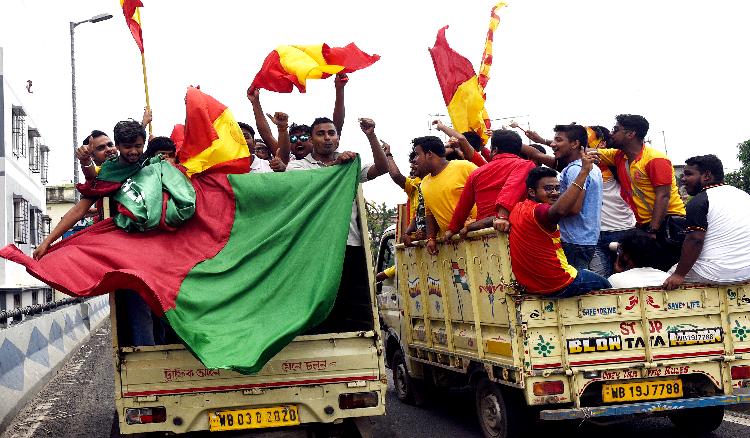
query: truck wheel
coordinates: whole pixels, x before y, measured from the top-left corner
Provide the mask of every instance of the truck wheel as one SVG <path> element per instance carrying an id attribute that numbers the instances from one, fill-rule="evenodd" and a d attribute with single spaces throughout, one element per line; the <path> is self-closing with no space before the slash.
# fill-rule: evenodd
<path id="1" fill-rule="evenodd" d="M 394 384 L 398 399 L 405 403 L 415 405 L 419 398 L 416 393 L 417 391 L 414 380 L 409 375 L 405 360 L 401 351 L 396 351 L 393 356 L 392 367 L 394 379 Z"/>
<path id="2" fill-rule="evenodd" d="M 668 416 L 674 426 L 684 433 L 694 436 L 706 435 L 719 427 L 723 421 L 724 413 L 724 406 L 713 406 L 696 409 L 689 409 L 670 412 Z"/>
<path id="3" fill-rule="evenodd" d="M 479 423 L 485 438 L 510 438 L 519 436 L 522 419 L 521 407 L 517 405 L 517 402 L 503 393 L 498 385 L 492 382 L 486 377 L 482 377 L 478 382 L 475 392 L 476 400 L 476 410 Z"/>

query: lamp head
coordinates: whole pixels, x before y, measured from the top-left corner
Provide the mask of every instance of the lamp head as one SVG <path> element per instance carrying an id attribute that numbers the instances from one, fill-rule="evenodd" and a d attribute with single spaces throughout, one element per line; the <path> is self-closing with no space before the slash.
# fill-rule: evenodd
<path id="1" fill-rule="evenodd" d="M 90 22 L 95 23 L 107 20 L 113 17 L 113 15 L 111 14 L 106 13 L 104 14 L 100 14 L 93 17 L 89 20 Z"/>

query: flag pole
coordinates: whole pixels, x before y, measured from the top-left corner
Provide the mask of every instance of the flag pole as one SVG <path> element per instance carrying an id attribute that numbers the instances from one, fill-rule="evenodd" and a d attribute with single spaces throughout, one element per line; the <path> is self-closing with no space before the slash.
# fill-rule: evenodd
<path id="1" fill-rule="evenodd" d="M 142 68 L 144 85 L 145 97 L 146 105 L 147 109 L 150 109 L 150 103 L 148 86 L 147 77 L 147 73 L 145 59 L 145 55 L 143 51 L 141 53 Z M 149 121 L 148 128 L 148 133 L 150 137 L 152 134 L 152 123 L 153 122 Z"/>

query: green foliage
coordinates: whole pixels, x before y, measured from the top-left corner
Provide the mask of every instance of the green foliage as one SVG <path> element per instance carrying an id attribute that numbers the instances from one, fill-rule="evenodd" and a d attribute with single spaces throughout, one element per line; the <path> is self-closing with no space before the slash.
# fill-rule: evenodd
<path id="1" fill-rule="evenodd" d="M 397 211 L 396 207 L 389 208 L 385 203 L 378 205 L 368 202 L 366 204 L 366 209 L 369 233 L 373 258 L 377 259 L 377 250 L 380 244 L 380 240 L 383 233 L 387 228 L 396 222 Z"/>
<path id="2" fill-rule="evenodd" d="M 737 157 L 741 163 L 741 168 L 734 172 L 729 173 L 725 175 L 725 182 L 746 192 L 750 193 L 750 140 L 746 140 L 745 142 L 738 144 L 738 152 Z"/>

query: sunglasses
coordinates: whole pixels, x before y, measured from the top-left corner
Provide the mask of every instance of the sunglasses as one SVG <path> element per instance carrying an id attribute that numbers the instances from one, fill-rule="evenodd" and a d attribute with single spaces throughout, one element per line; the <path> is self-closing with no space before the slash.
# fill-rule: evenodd
<path id="1" fill-rule="evenodd" d="M 631 130 L 623 127 L 617 126 L 615 126 L 614 128 L 613 126 L 612 134 L 613 134 L 620 131 L 629 131 Z"/>
<path id="2" fill-rule="evenodd" d="M 559 192 L 560 190 L 560 185 L 558 184 L 545 184 L 543 187 L 544 191 L 548 193 Z"/>
<path id="3" fill-rule="evenodd" d="M 309 140 L 310 139 L 310 135 L 304 134 L 300 135 L 291 135 L 290 137 L 290 141 L 291 143 L 304 142 Z"/>

